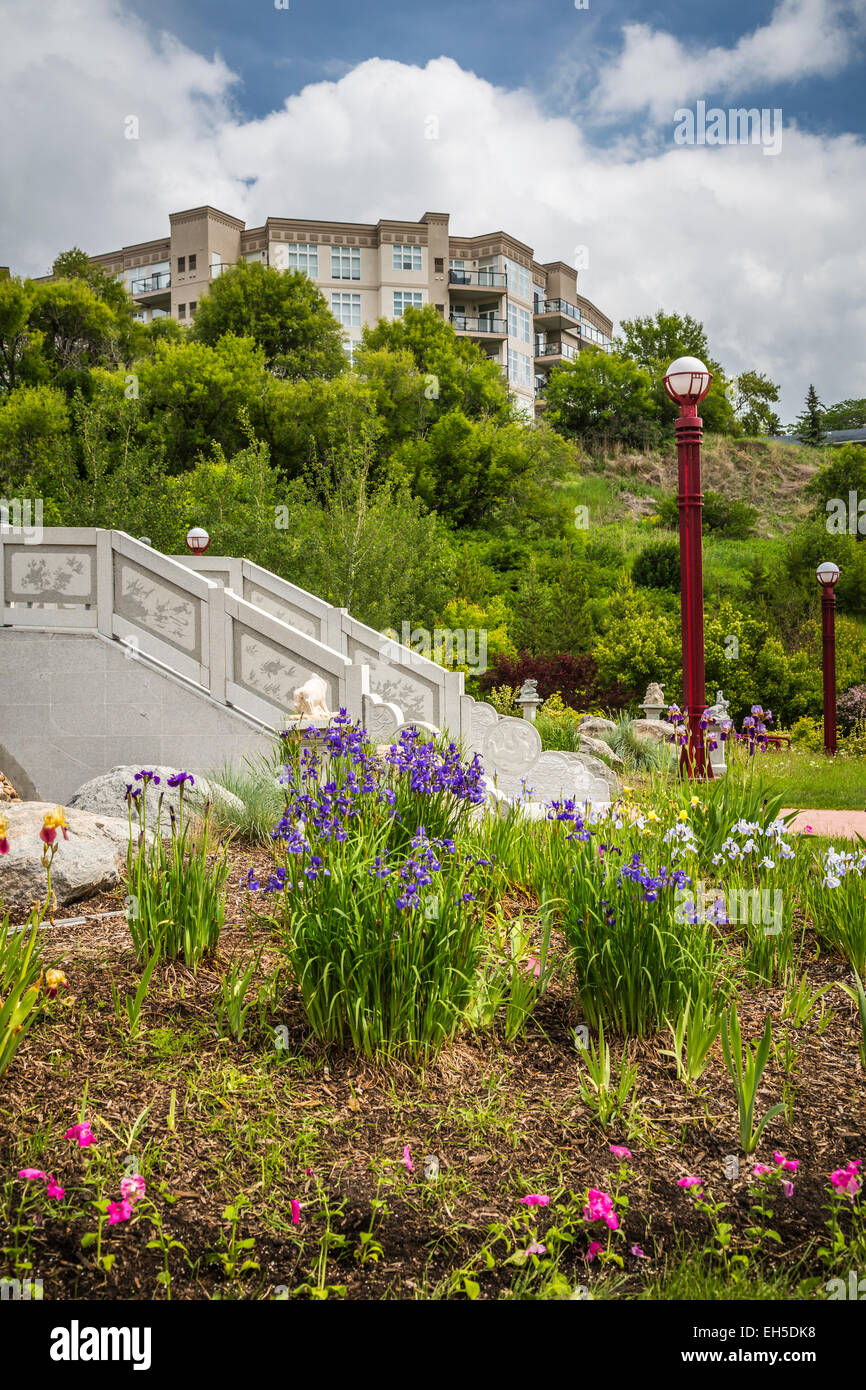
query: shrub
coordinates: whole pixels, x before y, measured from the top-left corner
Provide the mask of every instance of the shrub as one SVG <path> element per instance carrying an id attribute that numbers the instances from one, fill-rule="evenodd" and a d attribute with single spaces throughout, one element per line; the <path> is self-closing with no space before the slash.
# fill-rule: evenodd
<path id="1" fill-rule="evenodd" d="M 489 691 L 501 686 L 520 687 L 526 679 L 535 679 L 538 684 L 538 693 L 544 700 L 557 692 L 568 706 L 586 709 L 590 705 L 621 708 L 636 696 L 636 691 L 614 678 L 606 681 L 599 680 L 597 663 L 591 656 L 566 653 L 551 655 L 532 656 L 525 650 L 520 652 L 516 660 L 502 658 L 489 668 L 479 682 L 481 691 Z"/>
<path id="2" fill-rule="evenodd" d="M 793 746 L 802 748 L 808 751 L 819 751 L 823 746 L 823 727 L 821 722 L 808 716 L 802 716 L 791 725 L 790 734 Z"/>
<path id="3" fill-rule="evenodd" d="M 853 733 L 857 725 L 866 720 L 866 684 L 861 684 L 848 688 L 837 700 L 837 720 L 840 730 L 845 733 Z"/>
<path id="4" fill-rule="evenodd" d="M 681 582 L 679 544 L 675 541 L 658 541 L 648 545 L 639 553 L 634 562 L 632 572 L 634 583 L 645 587 L 663 589 L 679 592 Z"/>
<path id="5" fill-rule="evenodd" d="M 740 499 L 725 496 L 709 489 L 703 496 L 703 530 L 733 539 L 745 539 L 753 535 L 758 510 Z M 671 494 L 661 499 L 657 510 L 660 522 L 666 528 L 675 529 L 679 526 L 679 513 L 676 495 Z"/>

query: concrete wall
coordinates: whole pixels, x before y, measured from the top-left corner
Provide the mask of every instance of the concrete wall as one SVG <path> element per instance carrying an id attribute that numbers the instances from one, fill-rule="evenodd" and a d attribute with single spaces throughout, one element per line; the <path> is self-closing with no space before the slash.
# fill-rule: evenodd
<path id="1" fill-rule="evenodd" d="M 121 763 L 162 764 L 196 772 L 216 769 L 268 748 L 269 736 L 259 725 L 153 665 L 126 654 L 120 645 L 96 633 L 68 633 L 0 628 L 0 764 L 22 796 L 65 803 L 83 782 Z"/>

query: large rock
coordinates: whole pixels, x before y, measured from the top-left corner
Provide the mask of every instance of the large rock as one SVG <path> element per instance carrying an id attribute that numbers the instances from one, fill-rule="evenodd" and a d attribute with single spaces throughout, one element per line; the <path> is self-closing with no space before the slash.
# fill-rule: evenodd
<path id="1" fill-rule="evenodd" d="M 579 734 L 585 734 L 596 735 L 614 730 L 616 726 L 614 722 L 603 717 L 587 716 L 579 722 Z"/>
<path id="2" fill-rule="evenodd" d="M 581 751 L 608 761 L 609 765 L 615 768 L 620 768 L 624 767 L 623 759 L 603 740 L 583 732 L 582 727 L 579 736 Z"/>
<path id="3" fill-rule="evenodd" d="M 56 850 L 51 871 L 52 885 L 59 904 L 66 904 L 118 885 L 125 867 L 129 835 L 127 818 L 94 815 L 79 809 L 67 809 L 68 840 L 57 831 Z M 39 836 L 45 815 L 54 809 L 53 803 L 15 801 L 4 804 L 4 815 L 8 822 L 9 853 L 0 856 L 0 901 L 3 911 L 11 909 L 17 917 L 36 901 L 45 900 L 46 874 L 41 862 L 44 845 Z"/>
<path id="4" fill-rule="evenodd" d="M 19 800 L 18 794 L 10 781 L 0 771 L 0 801 L 12 801 Z"/>
<path id="5" fill-rule="evenodd" d="M 141 767 L 120 765 L 80 786 L 67 805 L 99 815 L 127 817 L 128 812 L 126 797 L 127 786 L 139 787 L 143 784 L 135 779 L 135 774 Z M 168 778 L 177 774 L 180 769 L 159 766 L 146 769 L 152 771 L 161 779 L 158 785 L 153 781 L 148 782 L 146 796 L 147 823 L 150 828 L 155 826 L 160 793 L 163 797 L 161 832 L 167 838 L 171 833 L 169 805 L 173 805 L 177 814 L 180 804 L 180 789 L 168 787 Z M 194 784 L 185 783 L 184 806 L 186 811 L 200 812 L 207 800 L 238 813 L 244 808 L 241 799 L 218 784 L 196 774 Z"/>
<path id="6" fill-rule="evenodd" d="M 631 727 L 634 733 L 642 737 L 652 738 L 659 742 L 668 743 L 675 730 L 674 725 L 665 721 L 656 721 L 645 719 L 636 719 L 631 722 Z"/>

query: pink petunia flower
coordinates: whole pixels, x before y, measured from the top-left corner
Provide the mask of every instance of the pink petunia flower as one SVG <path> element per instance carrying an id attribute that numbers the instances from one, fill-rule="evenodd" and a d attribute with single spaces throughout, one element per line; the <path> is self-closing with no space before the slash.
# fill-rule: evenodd
<path id="1" fill-rule="evenodd" d="M 799 1160 L 788 1159 L 785 1155 L 778 1151 L 775 1151 L 773 1156 L 776 1163 L 785 1170 L 795 1172 L 799 1164 Z"/>
<path id="2" fill-rule="evenodd" d="M 593 1262 L 595 1259 L 598 1251 L 602 1249 L 601 1243 L 597 1241 L 592 1241 L 585 1257 L 587 1262 Z"/>
<path id="3" fill-rule="evenodd" d="M 77 1139 L 79 1147 L 87 1147 L 96 1142 L 91 1126 L 87 1123 L 78 1123 L 66 1131 L 64 1137 Z"/>
<path id="4" fill-rule="evenodd" d="M 124 1199 L 119 1202 L 110 1202 L 108 1208 L 108 1215 L 109 1225 L 117 1224 L 129 1220 L 133 1214 L 133 1208 L 131 1204 L 128 1200 Z"/>
<path id="5" fill-rule="evenodd" d="M 122 1198 L 134 1203 L 144 1197 L 146 1190 L 146 1184 L 144 1179 L 139 1175 L 132 1175 L 121 1180 L 120 1187 Z"/>
<path id="6" fill-rule="evenodd" d="M 609 1148 L 612 1154 L 616 1157 L 621 1160 L 628 1158 L 632 1158 L 632 1154 L 628 1148 L 623 1146 L 611 1144 Z"/>
<path id="7" fill-rule="evenodd" d="M 613 1201 L 611 1197 L 597 1189 L 591 1189 L 588 1195 L 588 1204 L 584 1208 L 584 1218 L 588 1221 L 603 1220 L 610 1229 L 617 1229 L 619 1225 L 619 1220 L 613 1209 Z"/>
<path id="8" fill-rule="evenodd" d="M 305 1170 L 305 1175 L 310 1176 L 314 1176 L 314 1170 L 308 1167 Z"/>
<path id="9" fill-rule="evenodd" d="M 639 1245 L 633 1244 L 630 1248 L 630 1252 L 635 1258 L 644 1259 L 648 1258 L 645 1253 Z"/>
<path id="10" fill-rule="evenodd" d="M 291 1210 L 291 1218 L 292 1224 L 299 1224 L 301 1205 L 298 1199 L 292 1199 L 290 1204 Z"/>
<path id="11" fill-rule="evenodd" d="M 528 956 L 522 967 L 525 973 L 530 974 L 535 978 L 540 978 L 541 968 L 541 961 L 539 957 L 533 956 Z"/>
<path id="12" fill-rule="evenodd" d="M 678 1180 L 677 1185 L 685 1189 L 702 1189 L 703 1185 L 702 1180 L 698 1177 L 694 1175 L 690 1175 Z"/>
<path id="13" fill-rule="evenodd" d="M 65 1195 L 65 1189 L 57 1183 L 53 1174 L 49 1174 L 46 1179 L 47 1183 L 46 1192 L 47 1197 L 57 1200 L 62 1200 Z"/>
<path id="14" fill-rule="evenodd" d="M 793 1195 L 794 1189 L 793 1183 L 788 1180 L 783 1180 L 781 1186 L 784 1196 L 790 1199 Z"/>
<path id="15" fill-rule="evenodd" d="M 753 1169 L 753 1177 L 761 1177 L 766 1175 L 773 1171 L 768 1165 L 756 1163 Z"/>
<path id="16" fill-rule="evenodd" d="M 831 1182 L 834 1187 L 847 1193 L 852 1198 L 860 1191 L 861 1181 L 858 1175 L 858 1170 L 861 1165 L 861 1160 L 849 1161 L 847 1168 L 835 1170 L 831 1175 Z"/>
<path id="17" fill-rule="evenodd" d="M 544 1206 L 548 1205 L 550 1201 L 550 1197 L 546 1195 L 536 1194 L 530 1194 L 520 1199 L 520 1203 L 530 1206 Z"/>
<path id="18" fill-rule="evenodd" d="M 410 1145 L 408 1144 L 404 1147 L 403 1156 L 403 1163 L 407 1171 L 411 1173 L 414 1169 L 414 1165 L 411 1158 L 410 1149 Z"/>
<path id="19" fill-rule="evenodd" d="M 19 1171 L 19 1178 L 29 1181 L 41 1180 L 46 1181 L 48 1176 L 44 1171 L 32 1168 L 27 1168 Z"/>
<path id="20" fill-rule="evenodd" d="M 547 1247 L 543 1244 L 536 1242 L 534 1242 L 528 1246 L 525 1253 L 528 1255 L 536 1255 L 540 1256 L 547 1253 Z"/>

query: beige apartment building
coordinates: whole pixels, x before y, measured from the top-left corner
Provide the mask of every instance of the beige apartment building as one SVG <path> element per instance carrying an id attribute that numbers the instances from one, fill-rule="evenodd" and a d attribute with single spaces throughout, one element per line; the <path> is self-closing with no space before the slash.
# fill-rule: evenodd
<path id="1" fill-rule="evenodd" d="M 93 257 L 93 263 L 125 280 L 142 322 L 167 314 L 189 324 L 214 278 L 241 259 L 304 272 L 318 285 L 345 331 L 347 353 L 351 354 L 365 325 L 400 317 L 406 307 L 432 304 L 459 334 L 472 338 L 506 372 L 510 387 L 527 414 L 532 414 L 551 368 L 591 344 L 608 350 L 613 322 L 577 291 L 577 270 L 562 261 L 539 263 L 528 245 L 501 231 L 470 237 L 455 237 L 449 232 L 449 214 L 427 212 L 417 221 L 380 220 L 376 225 L 271 217 L 255 229 L 229 214 L 206 206 L 171 214 L 169 236 Z"/>

